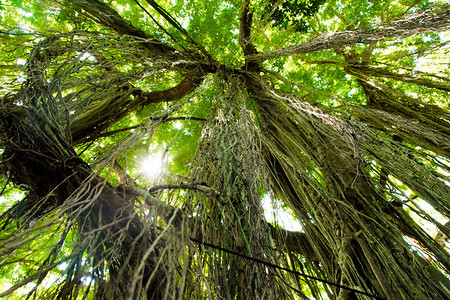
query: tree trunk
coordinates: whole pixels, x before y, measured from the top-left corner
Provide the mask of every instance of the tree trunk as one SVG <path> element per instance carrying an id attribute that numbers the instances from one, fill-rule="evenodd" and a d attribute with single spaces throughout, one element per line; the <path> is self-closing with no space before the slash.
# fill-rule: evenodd
<path id="1" fill-rule="evenodd" d="M 339 258 L 336 265 L 327 265 L 327 260 L 320 261 L 331 277 L 355 288 L 362 288 L 391 299 L 398 299 L 399 295 L 405 299 L 445 299 L 448 295 L 449 281 L 443 276 L 435 274 L 433 266 L 426 264 L 422 258 L 410 250 L 396 224 L 390 221 L 383 206 L 384 201 L 373 186 L 364 168 L 363 153 L 354 137 L 358 135 L 344 123 L 290 96 L 283 96 L 248 78 L 247 82 L 251 95 L 257 99 L 263 122 L 263 142 L 271 157 L 278 160 L 277 165 L 282 166 L 282 170 L 276 169 L 271 171 L 272 176 L 286 176 L 291 185 L 284 181 L 276 180 L 276 190 L 295 195 L 299 202 L 292 203 L 294 211 L 304 211 L 312 220 L 319 230 L 322 240 L 328 242 L 333 257 Z M 309 174 L 302 172 L 306 161 L 318 166 L 324 182 L 316 182 Z M 444 254 L 437 248 L 435 254 L 439 256 L 446 268 L 450 267 Z M 311 193 L 303 181 L 307 180 L 315 192 Z M 323 255 L 319 249 L 315 254 L 320 260 Z M 288 114 L 280 109 L 281 104 L 288 110 Z M 352 297 L 341 291 L 344 298 Z M 282 154 L 291 151 L 299 154 Z M 419 277 L 422 286 L 416 285 Z M 296 172 L 289 171 L 293 165 Z M 308 240 L 313 244 L 315 240 Z"/>

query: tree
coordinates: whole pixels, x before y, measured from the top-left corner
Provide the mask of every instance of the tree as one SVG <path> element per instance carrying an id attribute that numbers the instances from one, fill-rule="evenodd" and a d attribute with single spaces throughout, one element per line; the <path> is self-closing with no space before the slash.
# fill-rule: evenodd
<path id="1" fill-rule="evenodd" d="M 2 285 L 0 296 L 52 299 L 290 299 L 294 298 L 369 299 L 448 299 L 450 295 L 448 243 L 450 210 L 449 188 L 450 132 L 448 60 L 449 5 L 424 1 L 367 2 L 313 1 L 315 6 L 297 17 L 278 1 L 171 1 L 127 1 L 76 0 L 61 2 L 2 1 L 1 35 L 3 80 L 0 126 L 3 207 L 0 242 Z M 288 231 L 265 220 L 262 199 L 270 197 L 292 212 L 303 227 L 302 232 Z M 167 165 L 160 176 L 146 177 L 139 163 L 148 154 L 157 155 Z M 289 14 L 281 27 L 270 21 L 285 18 L 270 15 L 275 12 Z M 303 28 L 294 28 L 299 21 Z"/>

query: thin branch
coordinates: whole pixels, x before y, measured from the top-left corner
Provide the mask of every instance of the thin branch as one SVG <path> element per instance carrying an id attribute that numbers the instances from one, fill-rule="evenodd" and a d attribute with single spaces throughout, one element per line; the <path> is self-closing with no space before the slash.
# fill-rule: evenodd
<path id="1" fill-rule="evenodd" d="M 139 1 L 135 0 L 133 1 L 146 13 L 159 28 L 172 39 L 175 43 L 179 45 L 184 49 L 182 50 L 186 50 L 183 46 L 179 44 L 177 40 L 173 36 L 149 13 L 147 9 L 140 4 Z"/>
<path id="2" fill-rule="evenodd" d="M 188 40 L 190 42 L 194 45 L 211 61 L 213 61 L 212 57 L 210 55 L 203 46 L 202 46 L 195 41 L 181 25 L 175 18 L 170 15 L 167 11 L 154 1 L 152 0 L 146 0 L 148 4 L 154 8 L 157 12 L 173 26 L 185 36 Z"/>
<path id="3" fill-rule="evenodd" d="M 202 122 L 209 120 L 205 118 L 195 117 L 171 117 L 173 118 L 169 118 L 163 121 L 165 122 L 174 121 L 183 120 L 192 121 L 190 120 L 197 121 L 204 121 Z"/>
<path id="4" fill-rule="evenodd" d="M 102 137 L 106 137 L 114 135 L 121 132 L 127 131 L 141 127 L 144 124 L 140 124 L 138 125 L 132 126 L 110 131 L 100 133 L 94 137 L 85 139 L 84 142 L 88 142 L 96 139 Z M 178 121 L 180 120 L 184 120 L 191 121 L 189 120 L 196 121 L 200 121 L 204 122 L 208 120 L 206 118 L 192 117 L 171 117 L 173 118 L 168 118 L 162 122 Z M 159 118 L 148 118 L 152 120 L 156 120 Z"/>
<path id="5" fill-rule="evenodd" d="M 32 33 L 16 32 L 9 32 L 1 30 L 0 29 L 0 34 L 14 35 L 17 36 L 30 35 L 37 36 L 40 34 L 36 33 Z"/>
<path id="6" fill-rule="evenodd" d="M 206 194 L 207 196 L 212 197 L 218 197 L 220 194 L 213 188 L 209 187 L 204 184 L 190 183 L 180 183 L 182 184 L 175 185 L 171 184 L 161 185 L 154 186 L 148 190 L 148 193 L 153 193 L 159 190 L 170 189 L 188 189 L 198 191 L 200 191 Z"/>

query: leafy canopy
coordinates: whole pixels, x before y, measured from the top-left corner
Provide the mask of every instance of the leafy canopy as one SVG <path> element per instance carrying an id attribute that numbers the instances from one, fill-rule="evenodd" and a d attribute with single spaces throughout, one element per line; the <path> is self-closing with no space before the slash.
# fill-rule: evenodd
<path id="1" fill-rule="evenodd" d="M 450 216 L 449 188 L 450 158 L 449 8 L 445 1 L 322 1 L 261 1 L 116 0 L 36 1 L 0 0 L 0 95 L 1 187 L 0 248 L 0 296 L 75 299 L 136 298 L 259 299 L 383 297 L 389 299 L 447 299 L 449 295 L 448 223 Z M 300 232 L 282 230 L 283 221 L 264 217 L 264 208 L 284 219 L 287 210 L 299 224 Z M 307 279 L 252 261 L 248 257 L 309 274 L 316 279 Z M 246 256 L 236 256 L 223 249 Z"/>

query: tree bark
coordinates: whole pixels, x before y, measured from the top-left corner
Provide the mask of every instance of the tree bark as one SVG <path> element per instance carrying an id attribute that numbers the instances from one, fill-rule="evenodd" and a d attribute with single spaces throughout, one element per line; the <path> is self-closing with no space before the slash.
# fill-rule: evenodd
<path id="1" fill-rule="evenodd" d="M 408 252 L 407 257 L 416 257 L 415 253 L 411 252 L 395 222 L 390 222 L 383 210 L 382 205 L 385 201 L 377 192 L 364 168 L 363 153 L 355 139 L 358 135 L 340 121 L 329 115 L 296 100 L 291 96 L 285 96 L 266 87 L 258 81 L 253 81 L 249 77 L 246 81 L 250 92 L 257 101 L 262 118 L 264 127 L 262 131 L 264 137 L 273 136 L 277 138 L 262 139 L 272 156 L 284 161 L 281 165 L 291 184 L 287 185 L 285 181 L 273 181 L 280 186 L 274 190 L 287 191 L 298 196 L 299 202 L 291 203 L 294 212 L 303 210 L 319 228 L 321 239 L 330 243 L 330 250 L 333 257 L 339 257 L 338 265 L 331 264 L 315 249 L 318 258 L 330 277 L 340 273 L 342 282 L 346 282 L 351 286 L 360 286 L 392 299 L 397 297 L 393 289 L 404 299 L 412 298 L 425 299 L 430 296 L 445 299 L 446 293 L 444 286 L 450 286 L 450 282 L 442 278 L 429 280 L 434 277 L 431 264 L 426 268 L 420 263 L 412 264 L 397 253 Z M 304 162 L 309 160 L 318 166 L 325 182 L 314 186 L 320 196 L 311 198 L 311 192 L 303 191 L 305 183 L 300 183 L 298 177 L 308 178 L 310 175 L 303 173 L 294 173 L 288 169 L 293 168 L 300 171 Z M 292 154 L 279 155 L 286 150 L 305 154 L 309 159 L 302 157 L 298 162 Z M 417 287 L 411 275 L 422 277 L 423 287 Z M 437 247 L 434 252 L 448 268 L 445 257 Z M 279 111 L 281 105 L 285 105 L 289 112 Z M 305 233 L 308 238 L 310 228 L 305 227 Z M 436 245 L 427 245 L 432 252 Z M 300 145 L 290 141 L 303 141 Z M 284 132 L 290 132 L 292 136 L 287 136 Z M 272 170 L 272 173 L 279 173 L 279 170 Z M 387 227 L 390 234 L 384 233 Z M 352 272 L 358 272 L 356 278 Z M 375 243 L 376 247 L 368 247 Z M 317 243 L 311 240 L 311 244 Z"/>
<path id="2" fill-rule="evenodd" d="M 365 29 L 350 31 L 330 33 L 316 37 L 307 42 L 298 45 L 272 51 L 252 55 L 248 57 L 249 61 L 262 62 L 266 60 L 283 56 L 290 56 L 295 54 L 310 53 L 322 50 L 338 48 L 359 43 L 371 43 L 380 41 L 391 38 L 403 38 L 414 35 L 422 34 L 431 31 L 446 31 L 450 26 L 450 11 L 447 4 L 446 5 L 422 12 L 412 17 L 398 20 L 390 24 L 378 26 L 372 29 Z"/>

